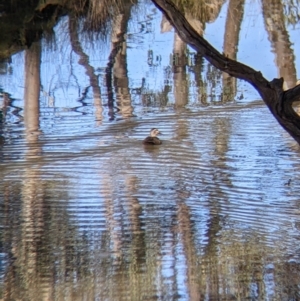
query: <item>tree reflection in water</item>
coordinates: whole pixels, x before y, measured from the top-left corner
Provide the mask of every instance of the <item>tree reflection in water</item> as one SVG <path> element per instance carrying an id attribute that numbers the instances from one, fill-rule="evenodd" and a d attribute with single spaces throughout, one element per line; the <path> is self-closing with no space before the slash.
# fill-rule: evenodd
<path id="1" fill-rule="evenodd" d="M 5 58 L 25 48 L 24 57 L 14 56 L 11 63 L 3 59 L 1 67 L 0 135 L 5 137 L 0 145 L 1 259 L 0 269 L 1 299 L 6 300 L 242 300 L 295 300 L 299 299 L 298 204 L 299 186 L 297 180 L 299 175 L 298 150 L 264 108 L 261 102 L 235 103 L 234 99 L 244 97 L 241 83 L 204 60 L 205 55 L 193 51 L 181 38 L 181 33 L 170 32 L 172 27 L 150 2 L 116 1 L 103 2 L 91 1 L 44 1 L 21 12 L 14 1 L 3 5 L 2 21 L 14 20 L 15 24 L 3 28 L 1 57 Z M 295 58 L 286 26 L 282 19 L 285 3 L 262 1 L 262 11 L 269 40 L 276 55 L 279 75 L 284 77 L 287 88 L 293 88 L 296 80 Z M 224 2 L 206 3 L 200 1 L 175 1 L 197 34 L 203 34 L 209 22 L 213 22 L 221 12 Z M 244 1 L 230 0 L 227 5 L 223 49 L 228 58 L 236 60 L 245 6 Z M 164 143 L 157 148 L 144 149 L 141 142 L 150 128 L 156 126 L 162 130 Z M 8 29 L 13 30 L 13 35 L 6 34 Z"/>

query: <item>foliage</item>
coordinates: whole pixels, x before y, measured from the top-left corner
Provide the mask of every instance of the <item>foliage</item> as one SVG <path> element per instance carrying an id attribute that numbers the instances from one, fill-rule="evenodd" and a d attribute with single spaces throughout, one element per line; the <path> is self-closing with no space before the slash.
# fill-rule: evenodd
<path id="1" fill-rule="evenodd" d="M 29 1 L 20 0 L 6 1 L 0 0 L 0 7 L 1 11 L 0 18 L 0 25 L 1 29 L 0 34 L 0 58 L 6 58 L 19 51 L 29 46 L 35 41 L 39 40 L 45 33 L 49 35 L 53 34 L 52 29 L 55 25 L 60 17 L 65 15 L 70 14 L 84 21 L 84 28 L 88 31 L 105 32 L 112 20 L 114 16 L 118 15 L 123 8 L 127 6 L 131 6 L 136 1 L 126 0 L 27 0 Z"/>

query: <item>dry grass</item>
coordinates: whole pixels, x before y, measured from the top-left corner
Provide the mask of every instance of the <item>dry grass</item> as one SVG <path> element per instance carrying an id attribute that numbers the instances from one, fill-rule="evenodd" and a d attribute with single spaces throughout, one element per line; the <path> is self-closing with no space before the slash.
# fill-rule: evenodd
<path id="1" fill-rule="evenodd" d="M 174 0 L 174 3 L 183 11 L 198 19 L 202 22 L 205 23 L 215 19 L 219 13 L 220 10 L 225 1 L 226 0 L 216 0 L 212 1 L 206 0 Z"/>
<path id="2" fill-rule="evenodd" d="M 113 18 L 113 16 L 118 14 L 123 4 L 123 0 L 90 0 L 88 9 L 87 16 L 85 23 L 87 29 L 94 31 L 98 31 L 100 29 L 104 29 L 105 30 L 107 26 L 111 21 Z"/>

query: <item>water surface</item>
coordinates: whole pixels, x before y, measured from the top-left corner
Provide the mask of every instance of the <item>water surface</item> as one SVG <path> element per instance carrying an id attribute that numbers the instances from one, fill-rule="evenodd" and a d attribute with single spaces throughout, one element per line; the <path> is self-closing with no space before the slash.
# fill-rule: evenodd
<path id="1" fill-rule="evenodd" d="M 97 96 L 86 68 L 79 63 L 79 56 L 72 48 L 67 30 L 68 17 L 62 18 L 56 27 L 56 47 L 50 50 L 45 41 L 41 41 L 40 92 L 38 114 L 28 113 L 24 93 L 25 51 L 12 57 L 11 72 L 0 76 L 3 110 L 6 116 L 0 130 L 5 139 L 0 147 L 0 200 L 1 204 L 0 261 L 0 295 L 3 300 L 299 300 L 299 237 L 300 223 L 299 198 L 300 188 L 299 147 L 289 135 L 280 127 L 252 87 L 238 81 L 235 96 L 229 102 L 222 101 L 222 75 L 205 62 L 201 62 L 201 70 L 192 65 L 185 68 L 183 80 L 175 76 L 172 68 L 174 32 L 160 33 L 161 15 L 150 2 L 140 2 L 133 12 L 129 23 L 125 75 L 116 79 L 128 82 L 127 91 L 122 83 L 114 88 L 115 104 L 110 108 L 105 71 L 111 45 L 96 39 L 92 46 L 80 35 L 80 42 L 98 79 L 102 97 Z M 161 129 L 163 145 L 156 147 L 143 147 L 142 142 L 153 126 Z M 260 11 L 259 4 L 246 5 L 242 32 L 255 36 L 251 23 L 254 17 L 247 9 Z M 216 24 L 221 24 L 226 16 L 226 3 L 215 23 L 207 25 L 206 35 L 214 40 Z M 267 60 L 261 65 L 262 71 L 276 76 L 269 45 Z M 203 80 L 207 81 L 205 102 L 199 85 L 195 84 L 199 69 Z M 240 57 L 251 57 L 246 45 L 239 50 Z"/>

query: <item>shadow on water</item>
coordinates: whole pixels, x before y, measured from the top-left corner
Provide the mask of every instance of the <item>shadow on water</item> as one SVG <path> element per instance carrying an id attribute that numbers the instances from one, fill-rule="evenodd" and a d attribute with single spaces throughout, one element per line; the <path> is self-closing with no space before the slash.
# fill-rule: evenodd
<path id="1" fill-rule="evenodd" d="M 33 9 L 26 9 L 27 20 L 44 20 L 55 25 L 52 37 L 37 35 L 27 33 L 16 46 L 7 51 L 27 50 L 12 56 L 0 75 L 0 298 L 4 300 L 256 300 L 299 300 L 299 200 L 300 184 L 299 147 L 276 122 L 263 103 L 244 83 L 217 70 L 184 43 L 151 2 L 115 1 L 112 9 L 107 5 L 97 12 L 90 9 L 98 3 L 78 1 L 75 9 L 70 1 L 65 1 L 65 7 L 46 2 Z M 236 59 L 240 33 L 244 31 L 242 19 L 248 18 L 249 6 L 241 1 L 211 4 L 190 1 L 185 7 L 185 16 L 199 33 L 216 31 L 210 27 L 223 21 L 226 32 L 222 45 L 231 59 Z M 289 53 L 285 66 L 278 64 L 279 73 L 283 75 L 289 70 L 287 85 L 296 85 L 295 58 L 285 23 L 280 25 L 282 38 L 277 42 L 267 22 L 266 27 L 270 41 L 270 49 L 278 55 Z M 146 147 L 141 143 L 153 126 L 162 131 L 162 145 Z M 262 17 L 271 19 L 266 0 L 262 6 Z M 5 7 L 0 18 L 7 18 L 14 9 Z M 279 16 L 284 8 L 279 5 L 275 9 Z M 268 62 L 261 62 L 262 68 L 269 69 Z M 232 11 L 237 4 L 240 9 L 235 15 Z M 92 31 L 101 26 L 101 34 Z M 103 27 L 108 31 L 105 41 Z M 55 44 L 49 49 L 50 39 Z"/>

